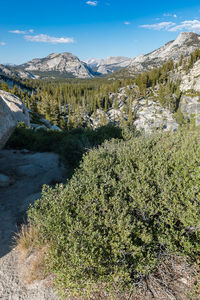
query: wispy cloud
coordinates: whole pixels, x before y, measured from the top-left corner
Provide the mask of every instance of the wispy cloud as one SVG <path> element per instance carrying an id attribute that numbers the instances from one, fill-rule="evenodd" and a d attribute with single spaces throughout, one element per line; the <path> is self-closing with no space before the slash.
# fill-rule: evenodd
<path id="1" fill-rule="evenodd" d="M 128 21 L 125 21 L 124 24 L 126 25 L 130 25 L 132 23 Z"/>
<path id="2" fill-rule="evenodd" d="M 148 29 L 153 30 L 167 30 L 173 26 L 177 25 L 175 24 L 177 23 L 169 22 L 161 22 L 159 23 L 154 24 L 150 24 L 140 25 L 139 27 Z"/>
<path id="3" fill-rule="evenodd" d="M 75 42 L 73 38 L 65 37 L 55 37 L 44 34 L 41 34 L 37 35 L 26 35 L 24 36 L 25 40 L 32 42 L 38 42 L 47 43 L 58 44 L 73 43 Z"/>
<path id="4" fill-rule="evenodd" d="M 91 6 L 97 6 L 98 5 L 98 1 L 88 1 L 85 3 Z"/>
<path id="5" fill-rule="evenodd" d="M 15 34 L 18 34 L 21 35 L 19 34 L 23 35 L 29 33 L 33 33 L 34 31 L 35 30 L 31 29 L 27 31 L 21 30 L 12 30 L 8 32 Z"/>
<path id="6" fill-rule="evenodd" d="M 5 46 L 7 44 L 4 42 L 0 42 L 0 46 Z"/>
<path id="7" fill-rule="evenodd" d="M 164 13 L 163 16 L 166 17 L 172 17 L 177 18 L 177 15 L 175 14 L 168 13 Z"/>
<path id="8" fill-rule="evenodd" d="M 189 20 L 187 21 L 188 20 L 181 22 L 181 24 L 174 26 L 168 30 L 173 32 L 186 30 L 187 31 L 200 32 L 200 21 L 198 20 Z"/>
<path id="9" fill-rule="evenodd" d="M 150 24 L 140 25 L 139 27 L 148 29 L 153 30 L 163 30 L 171 32 L 184 31 L 189 31 L 193 32 L 200 33 L 200 21 L 196 19 L 192 20 L 187 20 L 183 21 L 179 24 L 178 24 L 171 22 L 163 22 L 154 24 Z"/>
<path id="10" fill-rule="evenodd" d="M 8 32 L 11 32 L 9 33 L 18 34 L 26 34 L 26 31 L 18 30 L 12 30 Z"/>

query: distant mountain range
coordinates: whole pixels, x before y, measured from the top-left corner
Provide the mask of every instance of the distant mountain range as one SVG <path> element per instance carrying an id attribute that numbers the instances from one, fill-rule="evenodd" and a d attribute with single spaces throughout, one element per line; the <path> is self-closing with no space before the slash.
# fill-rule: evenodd
<path id="1" fill-rule="evenodd" d="M 163 46 L 145 55 L 138 56 L 134 58 L 129 58 L 120 56 L 116 57 L 109 57 L 105 59 L 97 59 L 93 58 L 84 62 L 74 55 L 68 52 L 60 53 L 53 53 L 44 58 L 37 58 L 21 65 L 16 66 L 0 65 L 0 75 L 21 78 L 44 78 L 48 77 L 59 78 L 93 78 L 97 76 L 101 76 L 114 73 L 114 72 L 118 71 L 118 76 L 133 76 L 139 73 L 161 65 L 166 61 L 173 59 L 173 60 L 178 61 L 181 55 L 185 57 L 191 54 L 196 48 L 200 48 L 200 35 L 190 32 L 181 32 L 177 39 L 169 42 Z"/>
<path id="2" fill-rule="evenodd" d="M 128 67 L 131 63 L 133 59 L 131 58 L 119 56 L 115 57 L 108 57 L 105 59 L 97 59 L 93 58 L 85 61 L 87 64 L 89 66 L 95 71 L 103 75 L 111 73 L 125 67 Z"/>

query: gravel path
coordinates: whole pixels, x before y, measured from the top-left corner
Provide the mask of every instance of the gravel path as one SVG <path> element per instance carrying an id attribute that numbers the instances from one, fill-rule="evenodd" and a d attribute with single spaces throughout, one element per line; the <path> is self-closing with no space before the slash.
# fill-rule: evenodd
<path id="1" fill-rule="evenodd" d="M 22 262 L 19 261 L 19 256 L 15 247 L 13 250 L 13 236 L 17 229 L 24 221 L 26 217 L 26 211 L 30 203 L 32 203 L 40 197 L 41 189 L 43 184 L 52 184 L 56 182 L 63 182 L 66 177 L 66 170 L 61 166 L 59 166 L 59 159 L 57 155 L 52 153 L 33 153 L 26 151 L 0 150 L 0 173 L 8 176 L 10 181 L 10 185 L 6 187 L 0 187 L 0 300 L 57 300 L 58 298 L 51 287 L 47 287 L 45 281 L 34 282 L 33 284 L 27 286 L 22 280 L 20 273 L 20 269 Z"/>

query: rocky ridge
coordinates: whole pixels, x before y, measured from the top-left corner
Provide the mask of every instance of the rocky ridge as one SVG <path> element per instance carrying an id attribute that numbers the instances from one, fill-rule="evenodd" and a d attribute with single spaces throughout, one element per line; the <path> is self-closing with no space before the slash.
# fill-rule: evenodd
<path id="1" fill-rule="evenodd" d="M 48 76 L 48 72 L 50 72 L 52 76 L 62 74 L 63 76 L 65 75 L 69 77 L 84 78 L 93 78 L 94 76 L 93 72 L 92 71 L 87 65 L 87 64 L 81 61 L 77 57 L 70 53 L 66 52 L 62 53 L 53 53 L 44 58 L 38 58 L 28 62 L 19 66 L 21 69 L 27 71 L 25 72 L 37 73 L 38 76 Z"/>
<path id="2" fill-rule="evenodd" d="M 191 32 L 182 32 L 177 38 L 176 40 L 168 42 L 163 46 L 147 54 L 138 56 L 134 58 L 122 57 L 124 56 L 108 57 L 105 59 L 94 59 L 96 58 L 89 59 L 84 62 L 80 60 L 77 56 L 67 52 L 61 53 L 53 53 L 43 58 L 37 58 L 18 66 L 8 66 L 0 65 L 0 74 L 2 74 L 13 77 L 32 79 L 50 77 L 64 77 L 87 78 L 92 78 L 96 76 L 109 74 L 117 72 L 116 76 L 133 76 L 139 73 L 162 65 L 166 61 L 173 60 L 177 61 L 180 57 L 182 55 L 186 57 L 190 55 L 195 49 L 200 47 L 200 37 L 198 34 Z"/>
<path id="3" fill-rule="evenodd" d="M 101 74 L 105 75 L 126 67 L 130 65 L 133 59 L 131 58 L 119 56 L 115 57 L 108 57 L 105 59 L 90 59 L 85 61 L 91 68 Z"/>
<path id="4" fill-rule="evenodd" d="M 7 66 L 0 64 L 0 77 L 3 76 L 14 78 L 29 79 L 36 79 L 37 77 L 29 72 L 24 70 L 19 67 L 15 66 Z"/>
<path id="5" fill-rule="evenodd" d="M 145 55 L 138 56 L 132 60 L 130 65 L 123 71 L 128 72 L 129 75 L 134 75 L 144 71 L 147 71 L 153 68 L 156 68 L 160 66 L 165 62 L 173 59 L 176 63 L 180 58 L 182 54 L 185 57 L 189 56 L 195 49 L 200 48 L 200 35 L 192 32 L 181 32 L 177 39 L 169 42 L 160 48 L 149 53 Z"/>
<path id="6" fill-rule="evenodd" d="M 123 69 L 115 76 L 133 76 L 137 74 L 161 66 L 165 62 L 170 60 L 179 61 L 181 54 L 185 57 L 189 56 L 195 49 L 200 47 L 200 35 L 192 32 L 183 32 L 175 39 L 177 40 L 170 41 L 163 46 L 147 54 L 138 56 L 134 58 L 120 57 L 109 57 L 106 59 L 90 59 L 85 62 L 92 68 L 103 74 L 107 74 L 112 73 L 118 70 Z"/>

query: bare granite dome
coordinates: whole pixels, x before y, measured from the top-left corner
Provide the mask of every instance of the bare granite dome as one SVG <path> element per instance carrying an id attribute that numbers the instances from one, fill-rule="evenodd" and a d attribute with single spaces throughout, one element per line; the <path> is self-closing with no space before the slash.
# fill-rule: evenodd
<path id="1" fill-rule="evenodd" d="M 85 63 L 81 61 L 74 55 L 70 53 L 66 52 L 62 53 L 53 53 L 44 58 L 38 59 L 38 58 L 28 62 L 20 66 L 22 68 L 26 71 L 33 72 L 49 72 L 68 73 L 75 77 L 82 78 L 92 78 L 93 76 L 92 72 Z"/>

